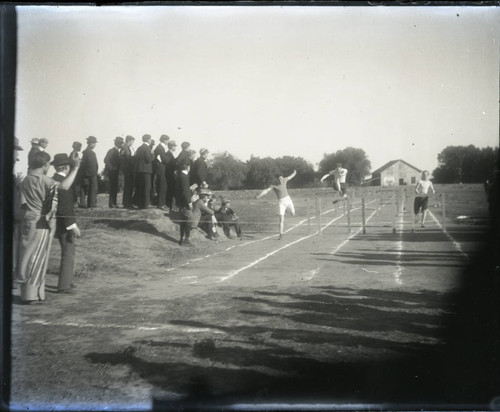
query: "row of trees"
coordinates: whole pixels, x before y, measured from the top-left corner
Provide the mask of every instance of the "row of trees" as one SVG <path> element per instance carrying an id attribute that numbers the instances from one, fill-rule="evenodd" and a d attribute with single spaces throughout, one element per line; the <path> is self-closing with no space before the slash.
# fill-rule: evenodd
<path id="1" fill-rule="evenodd" d="M 499 166 L 499 153 L 498 148 L 487 147 L 485 148 L 478 148 L 472 145 L 466 146 L 449 146 L 439 153 L 438 158 L 438 166 L 433 172 L 434 183 L 483 183 L 487 180 L 491 180 L 494 169 Z"/>
<path id="2" fill-rule="evenodd" d="M 285 156 L 277 158 L 266 157 L 262 158 L 253 156 L 246 162 L 241 161 L 228 152 L 214 154 L 208 166 L 209 182 L 212 188 L 225 190 L 232 189 L 262 189 L 275 183 L 277 175 L 287 176 L 296 169 L 297 175 L 289 184 L 289 188 L 296 188 L 313 186 L 319 179 L 323 175 L 334 169 L 337 163 L 341 162 L 345 168 L 349 170 L 347 177 L 348 185 L 359 185 L 370 172 L 371 165 L 363 149 L 349 147 L 331 154 L 325 154 L 319 165 L 319 172 L 315 172 L 312 164 L 301 157 Z"/>

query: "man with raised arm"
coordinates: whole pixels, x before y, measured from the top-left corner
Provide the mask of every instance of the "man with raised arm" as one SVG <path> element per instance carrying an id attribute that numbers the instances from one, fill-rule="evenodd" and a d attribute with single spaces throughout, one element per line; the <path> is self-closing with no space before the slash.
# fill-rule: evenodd
<path id="1" fill-rule="evenodd" d="M 288 193 L 287 188 L 287 182 L 293 178 L 297 174 L 295 169 L 292 174 L 287 177 L 283 177 L 281 174 L 277 176 L 277 180 L 276 185 L 272 185 L 258 194 L 255 199 L 259 199 L 271 191 L 274 191 L 276 195 L 278 200 L 279 222 L 279 239 L 283 238 L 284 220 L 285 214 L 288 209 L 292 216 L 296 215 L 293 202 Z"/>

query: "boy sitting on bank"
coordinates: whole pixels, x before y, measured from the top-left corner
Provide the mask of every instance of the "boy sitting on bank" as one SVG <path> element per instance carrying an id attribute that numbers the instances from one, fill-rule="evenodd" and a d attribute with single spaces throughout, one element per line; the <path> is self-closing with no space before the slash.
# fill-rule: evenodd
<path id="1" fill-rule="evenodd" d="M 231 234 L 231 227 L 233 227 L 237 236 L 241 241 L 242 237 L 242 233 L 238 217 L 235 213 L 230 206 L 230 199 L 221 197 L 221 201 L 222 205 L 218 210 L 215 215 L 220 226 L 222 226 L 224 234 L 229 238 L 234 238 Z"/>

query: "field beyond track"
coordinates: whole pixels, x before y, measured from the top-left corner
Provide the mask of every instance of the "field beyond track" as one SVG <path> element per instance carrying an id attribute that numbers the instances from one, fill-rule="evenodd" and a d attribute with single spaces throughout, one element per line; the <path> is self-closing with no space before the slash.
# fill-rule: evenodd
<path id="1" fill-rule="evenodd" d="M 499 334 L 488 326 L 497 315 L 498 279 L 485 272 L 491 252 L 485 238 L 488 229 L 486 199 L 481 185 L 437 186 L 437 191 L 446 194 L 444 219 L 442 197 L 432 197 L 426 227 L 412 224 L 411 198 L 396 200 L 394 192 L 379 193 L 378 188 L 355 189 L 350 198 L 350 231 L 345 201 L 334 204 L 330 189 L 290 190 L 298 215 L 286 217 L 284 238 L 278 241 L 275 195 L 254 201 L 252 191 L 227 192 L 243 224 L 244 240 L 223 239 L 215 243 L 196 233 L 193 248 L 178 246 L 178 227 L 159 210 L 133 211 L 106 208 L 107 195 L 99 195 L 98 209 L 76 211 L 82 237 L 77 243 L 76 295 L 55 294 L 60 253 L 57 241 L 53 244 L 47 279 L 47 302 L 42 305 L 21 305 L 14 295 L 12 329 L 12 408 L 17 409 L 136 409 L 163 408 L 185 402 L 268 405 L 273 403 L 398 404 L 454 404 L 483 405 L 493 401 L 498 363 L 494 350 Z M 362 229 L 362 197 L 365 202 L 366 228 Z"/>

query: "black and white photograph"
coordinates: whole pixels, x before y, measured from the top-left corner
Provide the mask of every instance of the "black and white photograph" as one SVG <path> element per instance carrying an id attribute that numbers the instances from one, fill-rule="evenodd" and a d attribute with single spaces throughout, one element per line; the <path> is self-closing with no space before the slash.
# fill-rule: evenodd
<path id="1" fill-rule="evenodd" d="M 499 130 L 500 8 L 493 2 L 471 4 L 390 6 L 378 2 L 270 4 L 161 3 L 146 5 L 1 5 L 3 212 L 3 407 L 11 411 L 316 410 L 457 410 L 500 410 L 500 187 Z"/>

